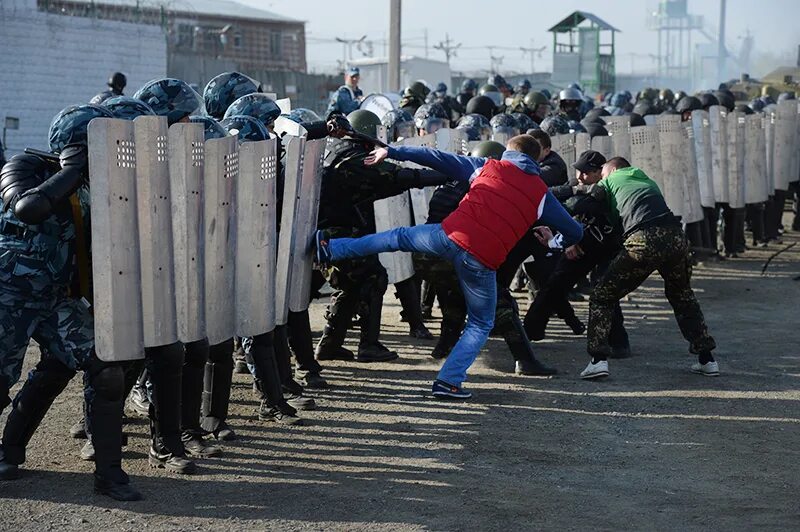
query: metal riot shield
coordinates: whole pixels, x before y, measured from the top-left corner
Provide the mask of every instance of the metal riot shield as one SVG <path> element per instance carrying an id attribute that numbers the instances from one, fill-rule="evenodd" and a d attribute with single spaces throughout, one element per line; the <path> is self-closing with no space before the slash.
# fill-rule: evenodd
<path id="1" fill-rule="evenodd" d="M 171 213 L 172 217 L 175 292 L 179 341 L 186 343 L 201 340 L 206 337 L 204 251 L 204 133 L 202 124 L 190 123 L 176 123 L 168 129 L 168 141 Z"/>
<path id="2" fill-rule="evenodd" d="M 774 164 L 775 190 L 787 191 L 789 183 L 797 179 L 793 172 L 794 164 L 793 160 L 798 148 L 795 137 L 797 136 L 797 112 L 796 108 L 797 102 L 792 100 L 785 100 L 778 103 L 775 121 L 774 146 Z"/>
<path id="3" fill-rule="evenodd" d="M 491 140 L 501 144 L 501 145 L 506 146 L 506 145 L 512 136 L 510 133 L 501 132 L 493 132 Z"/>
<path id="4" fill-rule="evenodd" d="M 281 111 L 281 114 L 286 114 L 290 113 L 292 109 L 291 102 L 290 98 L 279 99 L 275 100 L 276 105 L 278 106 Z"/>
<path id="5" fill-rule="evenodd" d="M 393 101 L 386 95 L 379 93 L 373 93 L 366 96 L 360 104 L 360 109 L 367 110 L 372 112 L 382 119 L 389 111 L 395 109 L 396 107 Z"/>
<path id="6" fill-rule="evenodd" d="M 144 347 L 169 345 L 178 341 L 177 319 L 175 297 L 171 201 L 168 155 L 168 127 L 166 117 L 154 116 L 140 116 L 134 122 L 134 132 L 136 148 L 136 171 L 138 218 L 144 337 Z"/>
<path id="7" fill-rule="evenodd" d="M 317 228 L 317 220 L 322 178 L 323 161 L 327 139 L 306 140 L 303 150 L 302 177 L 297 197 L 296 214 L 292 228 L 293 237 L 291 286 L 289 292 L 289 310 L 293 312 L 299 312 L 307 309 L 310 302 L 313 259 L 314 236 Z"/>
<path id="8" fill-rule="evenodd" d="M 575 156 L 575 138 L 574 134 L 570 133 L 568 134 L 556 135 L 551 137 L 551 149 L 557 153 L 566 162 L 568 176 L 574 177 L 574 170 L 571 165 L 576 161 Z"/>
<path id="9" fill-rule="evenodd" d="M 596 136 L 591 139 L 591 149 L 600 153 L 604 156 L 607 160 L 611 158 L 615 155 L 612 137 L 608 136 Z"/>
<path id="10" fill-rule="evenodd" d="M 577 160 L 583 152 L 591 149 L 591 136 L 587 133 L 576 133 L 574 137 L 575 138 L 574 151 L 574 158 L 573 162 Z"/>
<path id="11" fill-rule="evenodd" d="M 710 125 L 708 112 L 703 110 L 696 110 L 692 112 L 692 124 L 697 174 L 700 191 L 700 197 L 701 205 L 705 207 L 713 208 L 715 204 L 714 187 L 711 165 L 711 148 Z"/>
<path id="12" fill-rule="evenodd" d="M 776 113 L 771 111 L 764 112 L 765 134 L 765 165 L 767 188 L 769 196 L 774 195 L 775 187 L 775 172 L 774 165 L 775 143 L 775 135 Z"/>
<path id="13" fill-rule="evenodd" d="M 380 232 L 399 227 L 407 227 L 412 225 L 411 214 L 411 205 L 408 193 L 404 192 L 398 195 L 376 201 L 373 205 L 374 209 L 376 231 Z M 414 275 L 413 263 L 411 253 L 398 251 L 390 253 L 379 253 L 379 260 L 387 271 L 389 283 L 394 284 L 408 279 Z"/>
<path id="14" fill-rule="evenodd" d="M 275 288 L 276 324 L 281 325 L 286 324 L 288 317 L 290 287 L 292 282 L 293 268 L 296 260 L 293 256 L 295 245 L 294 240 L 296 236 L 294 228 L 296 222 L 298 203 L 301 190 L 302 171 L 305 139 L 300 137 L 287 136 L 283 138 L 285 151 L 284 168 L 284 187 L 280 225 L 281 229 L 278 240 L 278 254 L 276 262 L 276 284 Z"/>
<path id="15" fill-rule="evenodd" d="M 663 184 L 662 190 L 666 203 L 675 215 L 683 217 L 685 214 L 684 209 L 683 182 L 686 171 L 686 154 L 682 151 L 684 134 L 681 127 L 681 115 L 659 115 L 656 120 L 659 133 L 659 146 L 661 153 L 662 174 Z"/>
<path id="16" fill-rule="evenodd" d="M 728 114 L 727 121 L 727 134 L 728 148 L 727 152 L 728 168 L 728 203 L 733 208 L 741 208 L 745 206 L 745 190 L 744 143 L 745 125 L 744 114 L 740 112 L 735 111 Z"/>
<path id="17" fill-rule="evenodd" d="M 649 177 L 656 182 L 663 193 L 663 184 L 661 162 L 661 152 L 659 146 L 659 136 L 657 126 L 649 126 L 636 126 L 630 128 L 631 142 L 631 164 L 636 167 L 640 168 Z"/>
<path id="18" fill-rule="evenodd" d="M 98 118 L 88 125 L 89 171 L 91 182 L 91 225 L 95 344 L 98 357 L 106 361 L 123 361 L 143 358 L 144 352 L 139 245 L 137 221 L 136 162 L 133 123 L 125 120 Z"/>
<path id="19" fill-rule="evenodd" d="M 236 183 L 235 244 L 235 332 L 237 336 L 253 336 L 272 331 L 275 326 L 275 289 L 277 242 L 276 206 L 277 160 L 277 139 L 267 141 L 243 142 L 239 149 L 239 178 Z"/>
<path id="20" fill-rule="evenodd" d="M 204 201 L 205 255 L 205 283 L 206 327 L 209 344 L 215 345 L 233 337 L 235 330 L 234 299 L 235 257 L 235 227 L 234 223 L 236 183 L 239 173 L 238 139 L 232 135 L 221 139 L 212 139 L 205 142 Z"/>
<path id="21" fill-rule="evenodd" d="M 727 111 L 724 107 L 718 106 L 710 106 L 709 111 L 711 156 L 711 169 L 716 203 L 728 203 L 729 199 L 728 178 L 728 165 L 727 152 L 728 148 L 727 133 Z"/>
<path id="22" fill-rule="evenodd" d="M 800 143 L 800 103 L 796 100 L 789 100 L 795 103 L 795 113 L 794 117 L 795 125 L 795 134 L 793 144 L 792 144 L 795 148 L 793 151 L 792 167 L 789 178 L 789 183 L 797 182 L 800 178 L 800 149 L 798 149 L 798 143 Z"/>
<path id="23" fill-rule="evenodd" d="M 683 213 L 683 221 L 686 223 L 692 223 L 702 221 L 704 217 L 701 200 L 697 166 L 696 147 L 694 140 L 694 130 L 691 122 L 686 122 L 681 124 L 682 128 L 682 149 L 685 155 L 684 160 L 686 172 L 682 181 L 683 185 L 683 196 L 684 202 Z"/>
<path id="24" fill-rule="evenodd" d="M 468 152 L 467 136 L 464 130 L 445 128 L 443 128 L 435 132 L 436 142 L 436 148 L 440 150 L 462 155 Z"/>
<path id="25" fill-rule="evenodd" d="M 766 171 L 765 149 L 765 119 L 763 113 L 757 113 L 752 115 L 745 115 L 745 160 L 744 165 L 746 182 L 745 187 L 745 203 L 750 204 L 759 203 L 767 201 L 769 193 Z"/>
<path id="26" fill-rule="evenodd" d="M 611 136 L 613 156 L 619 156 L 624 158 L 629 161 L 631 157 L 630 146 L 630 118 L 627 116 L 608 116 L 603 118 L 606 123 L 606 128 Z"/>

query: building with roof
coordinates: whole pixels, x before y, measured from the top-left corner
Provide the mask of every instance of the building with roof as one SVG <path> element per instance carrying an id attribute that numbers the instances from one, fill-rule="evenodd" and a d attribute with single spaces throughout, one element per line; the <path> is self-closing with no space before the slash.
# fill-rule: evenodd
<path id="1" fill-rule="evenodd" d="M 614 90 L 616 77 L 615 66 L 615 45 L 614 36 L 618 29 L 591 13 L 583 11 L 575 11 L 548 30 L 553 33 L 553 70 L 552 81 L 555 85 L 563 87 L 572 82 L 578 82 L 587 94 Z"/>
<path id="2" fill-rule="evenodd" d="M 56 14 L 161 26 L 166 35 L 169 58 L 177 56 L 209 60 L 219 60 L 236 63 L 241 70 L 258 71 L 273 70 L 305 72 L 307 67 L 306 55 L 305 22 L 265 10 L 243 5 L 229 0 L 37 0 L 38 10 Z"/>

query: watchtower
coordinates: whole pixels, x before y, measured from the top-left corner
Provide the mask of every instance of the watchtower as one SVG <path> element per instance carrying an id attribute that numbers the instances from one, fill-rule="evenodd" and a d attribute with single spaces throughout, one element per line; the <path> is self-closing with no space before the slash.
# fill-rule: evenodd
<path id="1" fill-rule="evenodd" d="M 553 32 L 553 68 L 552 83 L 558 86 L 565 86 L 572 82 L 578 82 L 585 92 L 598 92 L 613 91 L 616 79 L 615 70 L 615 34 L 618 30 L 595 15 L 584 11 L 575 11 L 547 31 Z"/>

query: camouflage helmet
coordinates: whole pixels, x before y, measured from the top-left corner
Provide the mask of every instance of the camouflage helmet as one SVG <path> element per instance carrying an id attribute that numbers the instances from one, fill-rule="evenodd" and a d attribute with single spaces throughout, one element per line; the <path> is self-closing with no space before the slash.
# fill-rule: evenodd
<path id="1" fill-rule="evenodd" d="M 87 131 L 89 122 L 96 118 L 113 118 L 111 111 L 101 106 L 89 104 L 66 107 L 56 115 L 52 121 L 49 130 L 49 148 L 54 153 L 60 153 L 63 148 L 71 144 L 87 144 Z"/>
<path id="2" fill-rule="evenodd" d="M 446 110 L 438 103 L 427 103 L 418 108 L 414 115 L 415 126 L 419 129 L 424 129 L 428 132 L 432 132 L 445 126 L 449 118 Z"/>
<path id="3" fill-rule="evenodd" d="M 377 126 L 381 126 L 381 121 L 375 113 L 367 110 L 360 109 L 350 113 L 347 118 L 354 130 L 373 138 L 377 138 Z"/>
<path id="4" fill-rule="evenodd" d="M 204 128 L 204 137 L 206 141 L 208 140 L 222 138 L 228 136 L 228 132 L 218 121 L 211 117 L 204 115 L 195 115 L 190 117 L 190 122 L 202 124 Z"/>
<path id="5" fill-rule="evenodd" d="M 250 116 L 236 115 L 224 119 L 219 123 L 231 135 L 237 135 L 239 142 L 250 141 L 256 141 L 269 140 L 271 137 L 269 132 L 265 126 L 258 120 Z"/>
<path id="6" fill-rule="evenodd" d="M 381 124 L 387 129 L 387 136 L 390 141 L 397 140 L 401 138 L 410 138 L 416 136 L 415 121 L 410 113 L 403 109 L 392 109 L 385 114 L 381 119 Z"/>
<path id="7" fill-rule="evenodd" d="M 519 125 L 513 116 L 509 114 L 502 113 L 491 117 L 490 124 L 495 131 L 499 128 L 504 127 L 519 129 Z"/>
<path id="8" fill-rule="evenodd" d="M 486 140 L 476 145 L 470 152 L 470 156 L 476 157 L 480 157 L 499 160 L 505 151 L 505 147 L 501 144 L 495 141 L 490 140 Z"/>
<path id="9" fill-rule="evenodd" d="M 480 114 L 467 114 L 462 116 L 458 123 L 458 128 L 473 127 L 478 130 L 480 137 L 486 139 L 491 136 L 491 127 L 487 118 Z"/>
<path id="10" fill-rule="evenodd" d="M 524 98 L 524 103 L 527 108 L 532 112 L 536 110 L 539 105 L 549 105 L 549 100 L 542 92 L 538 92 L 529 92 Z"/>
<path id="11" fill-rule="evenodd" d="M 152 116 L 156 113 L 145 103 L 138 99 L 126 96 L 118 96 L 107 99 L 100 105 L 109 110 L 115 118 L 127 120 L 133 120 L 140 116 Z"/>
<path id="12" fill-rule="evenodd" d="M 461 92 L 470 92 L 474 93 L 478 88 L 477 81 L 468 78 L 463 81 L 461 85 Z"/>
<path id="13" fill-rule="evenodd" d="M 568 123 L 561 115 L 555 115 L 544 119 L 540 124 L 540 128 L 545 131 L 548 135 L 552 136 L 562 134 L 568 134 L 570 130 Z"/>
<path id="14" fill-rule="evenodd" d="M 532 129 L 538 129 L 538 125 L 536 124 L 534 120 L 527 115 L 523 113 L 511 113 L 511 115 L 516 121 L 518 125 L 519 130 L 523 132 Z"/>
<path id="15" fill-rule="evenodd" d="M 263 93 L 252 93 L 241 97 L 234 101 L 228 108 L 225 113 L 224 118 L 232 116 L 241 115 L 250 116 L 259 120 L 268 130 L 276 118 L 281 115 L 281 110 L 277 105 L 270 97 Z"/>
<path id="16" fill-rule="evenodd" d="M 135 93 L 134 97 L 143 101 L 150 106 L 156 115 L 167 117 L 169 126 L 189 116 L 205 114 L 204 103 L 201 96 L 185 82 L 174 78 L 164 78 L 151 81 L 146 84 Z"/>
<path id="17" fill-rule="evenodd" d="M 571 133 L 572 132 L 579 133 L 584 133 L 587 131 L 583 123 L 575 120 L 570 120 L 567 122 Z"/>
<path id="18" fill-rule="evenodd" d="M 421 81 L 417 80 L 412 83 L 405 89 L 404 94 L 408 96 L 415 96 L 419 98 L 424 99 L 430 92 L 430 88 L 426 84 Z"/>
<path id="19" fill-rule="evenodd" d="M 468 125 L 461 126 L 460 125 L 455 129 L 465 132 L 468 141 L 477 141 L 482 140 L 481 131 L 476 127 Z"/>
<path id="20" fill-rule="evenodd" d="M 235 101 L 241 97 L 249 94 L 259 92 L 260 84 L 251 78 L 239 72 L 234 71 L 220 74 L 210 80 L 203 91 L 203 98 L 205 102 L 206 110 L 209 115 L 218 120 L 223 118 L 228 107 Z"/>
<path id="21" fill-rule="evenodd" d="M 320 116 L 312 110 L 305 108 L 297 108 L 291 110 L 286 116 L 290 119 L 296 122 L 301 124 L 306 123 L 318 122 L 322 120 Z"/>

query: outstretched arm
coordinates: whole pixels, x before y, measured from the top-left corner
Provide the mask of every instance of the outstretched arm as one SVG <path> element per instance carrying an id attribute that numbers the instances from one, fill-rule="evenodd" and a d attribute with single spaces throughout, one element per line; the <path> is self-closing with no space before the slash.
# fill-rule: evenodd
<path id="1" fill-rule="evenodd" d="M 486 162 L 486 158 L 462 156 L 429 148 L 419 147 L 403 146 L 399 147 L 380 148 L 373 151 L 365 161 L 367 165 L 377 164 L 387 158 L 399 161 L 409 161 L 430 168 L 459 180 L 470 180 Z"/>

